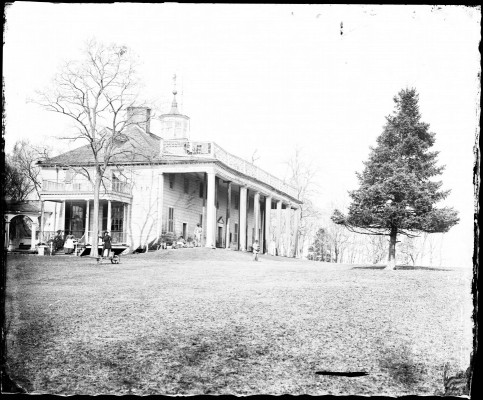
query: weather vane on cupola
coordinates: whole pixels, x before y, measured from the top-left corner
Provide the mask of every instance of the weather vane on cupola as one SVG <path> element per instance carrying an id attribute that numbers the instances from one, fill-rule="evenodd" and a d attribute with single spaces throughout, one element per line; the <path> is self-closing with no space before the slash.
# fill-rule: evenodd
<path id="1" fill-rule="evenodd" d="M 184 140 L 188 140 L 189 136 L 189 122 L 190 118 L 188 116 L 181 114 L 178 110 L 178 106 L 176 98 L 177 93 L 176 84 L 176 73 L 173 76 L 173 99 L 170 112 L 167 114 L 162 114 L 159 118 L 161 122 L 161 138 L 169 140 L 177 139 Z"/>
<path id="2" fill-rule="evenodd" d="M 170 113 L 173 114 L 178 114 L 178 107 L 176 99 L 177 92 L 176 87 L 176 74 L 174 74 L 173 77 L 173 92 L 172 90 L 173 96 L 173 100 L 171 109 Z"/>

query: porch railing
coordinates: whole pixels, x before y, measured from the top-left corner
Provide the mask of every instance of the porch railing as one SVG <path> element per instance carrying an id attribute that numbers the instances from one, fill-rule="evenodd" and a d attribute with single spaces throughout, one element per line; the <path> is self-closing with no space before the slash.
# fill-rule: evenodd
<path id="1" fill-rule="evenodd" d="M 73 181 L 69 183 L 65 182 L 57 182 L 46 180 L 42 181 L 42 192 L 93 192 L 93 186 L 90 182 L 86 181 Z M 125 182 L 119 181 L 115 181 L 109 183 L 105 185 L 105 190 L 120 193 L 127 194 L 131 194 L 131 189 L 129 184 Z M 101 186 L 101 194 L 104 190 L 104 186 Z"/>
<path id="2" fill-rule="evenodd" d="M 71 231 L 71 233 L 79 244 L 92 244 L 93 232 L 88 230 L 87 240 L 86 241 L 85 231 Z M 37 237 L 37 243 L 44 243 L 46 244 L 55 239 L 57 235 L 57 231 L 46 231 L 42 232 L 37 232 L 36 239 Z M 115 244 L 127 243 L 127 232 L 121 231 L 111 231 L 110 235 L 112 239 L 112 243 Z M 98 230 L 99 237 L 101 237 L 103 232 L 102 230 Z M 65 240 L 66 233 L 62 234 L 62 240 L 66 241 Z M 98 244 L 102 244 L 102 240 L 100 238 Z"/>
<path id="3" fill-rule="evenodd" d="M 203 142 L 168 140 L 163 140 L 163 152 L 175 154 L 195 155 L 211 157 L 217 159 L 233 169 L 271 186 L 276 189 L 288 194 L 294 198 L 298 198 L 297 190 L 280 179 L 272 175 L 251 163 L 226 151 L 214 142 Z"/>

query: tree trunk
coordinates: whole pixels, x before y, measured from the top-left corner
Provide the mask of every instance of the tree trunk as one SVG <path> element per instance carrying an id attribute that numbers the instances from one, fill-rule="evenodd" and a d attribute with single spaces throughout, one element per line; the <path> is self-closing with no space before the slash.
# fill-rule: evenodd
<path id="1" fill-rule="evenodd" d="M 395 268 L 396 243 L 397 239 L 397 230 L 396 228 L 392 228 L 390 234 L 389 252 L 387 265 L 385 269 L 392 270 L 396 269 Z"/>
<path id="2" fill-rule="evenodd" d="M 98 257 L 99 229 L 98 231 L 99 225 L 99 198 L 101 181 L 101 177 L 99 171 L 96 171 L 95 179 L 94 184 L 94 198 L 93 202 L 94 208 L 93 212 L 94 214 L 93 219 L 92 240 L 92 244 L 91 257 Z"/>

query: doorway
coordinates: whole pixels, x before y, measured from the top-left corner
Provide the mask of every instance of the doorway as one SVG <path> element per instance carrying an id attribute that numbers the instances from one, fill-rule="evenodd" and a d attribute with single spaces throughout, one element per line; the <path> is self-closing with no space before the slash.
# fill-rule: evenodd
<path id="1" fill-rule="evenodd" d="M 217 246 L 215 247 L 223 247 L 223 228 L 222 226 L 218 226 L 217 235 Z"/>

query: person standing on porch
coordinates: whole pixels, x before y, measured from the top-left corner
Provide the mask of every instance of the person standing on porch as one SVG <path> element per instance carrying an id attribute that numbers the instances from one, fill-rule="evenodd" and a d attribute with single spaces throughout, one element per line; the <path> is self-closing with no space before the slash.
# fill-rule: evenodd
<path id="1" fill-rule="evenodd" d="M 110 255 L 111 249 L 112 245 L 111 247 L 112 238 L 110 236 L 108 231 L 105 231 L 104 234 L 103 238 L 102 236 L 103 243 L 102 256 L 105 257 L 109 257 Z"/>
<path id="2" fill-rule="evenodd" d="M 70 254 L 73 253 L 74 249 L 74 237 L 71 233 L 69 231 L 66 237 L 64 248 L 66 250 L 64 250 L 66 254 Z"/>
<path id="3" fill-rule="evenodd" d="M 195 245 L 196 247 L 200 247 L 201 245 L 201 241 L 202 229 L 200 225 L 201 224 L 197 224 L 197 225 L 194 231 L 195 241 L 196 241 Z"/>

